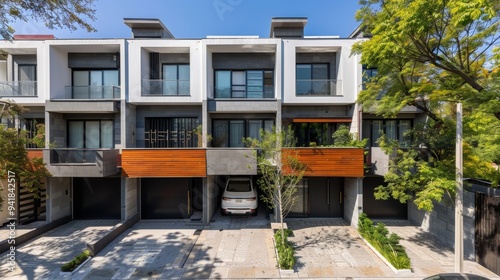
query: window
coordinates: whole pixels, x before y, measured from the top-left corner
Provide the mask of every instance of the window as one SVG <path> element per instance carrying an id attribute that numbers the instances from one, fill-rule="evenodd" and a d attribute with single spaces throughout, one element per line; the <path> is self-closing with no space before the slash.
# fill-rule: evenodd
<path id="1" fill-rule="evenodd" d="M 37 81 L 36 72 L 36 65 L 19 65 L 18 68 L 18 79 L 19 85 L 18 92 L 19 90 L 19 95 L 24 96 L 35 96 L 37 95 L 36 86 L 36 79 Z"/>
<path id="2" fill-rule="evenodd" d="M 274 87 L 273 70 L 215 70 L 215 98 L 274 98 Z"/>
<path id="3" fill-rule="evenodd" d="M 42 118 L 29 118 L 23 120 L 23 125 L 22 129 L 26 130 L 27 135 L 27 139 L 31 140 L 32 139 L 38 135 L 37 130 L 37 125 L 40 124 L 44 124 L 44 119 Z M 26 144 L 26 148 L 45 148 L 43 147 L 38 147 L 34 144 Z"/>
<path id="4" fill-rule="evenodd" d="M 399 141 L 400 146 L 405 147 L 409 146 L 409 139 L 404 135 L 406 131 L 410 130 L 412 127 L 412 120 L 363 120 L 363 138 L 369 138 L 369 145 L 373 147 L 378 147 L 377 140 L 384 134 L 390 139 Z"/>
<path id="5" fill-rule="evenodd" d="M 329 79 L 329 64 L 296 64 L 296 96 L 325 96 L 334 95 L 334 92 L 330 89 L 335 89 L 331 86 L 331 82 Z"/>
<path id="6" fill-rule="evenodd" d="M 197 140 L 193 132 L 197 125 L 197 118 L 185 117 L 187 118 L 171 118 L 162 117 L 158 118 L 145 118 L 146 127 L 145 136 L 145 148 L 154 148 L 197 147 Z"/>
<path id="7" fill-rule="evenodd" d="M 366 83 L 370 82 L 372 78 L 376 76 L 378 72 L 378 69 L 376 68 L 368 68 L 365 66 L 363 66 L 363 74 L 362 79 L 363 89 L 366 89 Z"/>
<path id="8" fill-rule="evenodd" d="M 111 99 L 119 97 L 119 90 L 116 89 L 119 85 L 119 70 L 73 70 L 73 85 L 71 95 L 71 99 Z"/>
<path id="9" fill-rule="evenodd" d="M 213 138 L 212 145 L 214 147 L 245 147 L 244 138 L 249 137 L 259 139 L 260 137 L 260 129 L 271 130 L 275 120 L 269 119 L 236 120 L 225 120 L 213 120 L 212 133 Z"/>
<path id="10" fill-rule="evenodd" d="M 351 125 L 348 123 L 294 123 L 293 127 L 297 141 L 296 145 L 299 147 L 308 147 L 315 146 L 330 145 L 334 144 L 332 134 L 342 125 Z"/>
<path id="11" fill-rule="evenodd" d="M 93 149 L 106 148 L 114 148 L 113 131 L 113 120 L 70 120 L 68 123 L 68 147 L 71 148 Z"/>
<path id="12" fill-rule="evenodd" d="M 190 66 L 182 64 L 178 65 L 172 64 L 164 64 L 162 68 L 163 72 L 163 95 L 190 95 Z"/>

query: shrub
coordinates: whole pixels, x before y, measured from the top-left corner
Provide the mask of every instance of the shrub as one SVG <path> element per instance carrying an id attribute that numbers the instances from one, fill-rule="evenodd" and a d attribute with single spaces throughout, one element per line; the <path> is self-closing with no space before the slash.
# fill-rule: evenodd
<path id="1" fill-rule="evenodd" d="M 274 235 L 275 243 L 278 255 L 278 259 L 279 265 L 281 269 L 293 269 L 295 264 L 296 260 L 294 255 L 295 251 L 292 243 L 288 241 L 288 237 L 291 233 L 291 229 L 286 229 L 284 236 L 284 242 L 282 242 L 281 230 L 276 231 Z"/>
<path id="2" fill-rule="evenodd" d="M 397 269 L 410 269 L 410 260 L 403 246 L 399 244 L 400 237 L 396 234 L 389 234 L 389 232 L 383 223 L 379 223 L 375 226 L 365 213 L 361 213 L 359 217 L 358 230 L 361 236 L 365 239 L 380 253 Z"/>
<path id="3" fill-rule="evenodd" d="M 77 268 L 80 264 L 84 262 L 90 255 L 90 251 L 86 250 L 84 250 L 84 251 L 75 257 L 74 259 L 67 263 L 62 266 L 61 269 L 64 272 L 70 272 Z"/>

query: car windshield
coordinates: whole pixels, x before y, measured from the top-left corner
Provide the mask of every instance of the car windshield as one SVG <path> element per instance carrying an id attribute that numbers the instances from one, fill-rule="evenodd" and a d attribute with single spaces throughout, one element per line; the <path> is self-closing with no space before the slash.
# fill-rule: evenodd
<path id="1" fill-rule="evenodd" d="M 246 181 L 233 181 L 228 183 L 227 190 L 229 192 L 250 192 L 251 190 L 250 182 Z"/>

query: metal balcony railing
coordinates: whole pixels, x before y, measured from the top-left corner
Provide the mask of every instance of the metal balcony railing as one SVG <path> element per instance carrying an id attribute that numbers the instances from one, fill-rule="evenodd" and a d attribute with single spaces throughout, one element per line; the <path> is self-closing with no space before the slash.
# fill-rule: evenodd
<path id="1" fill-rule="evenodd" d="M 142 82 L 141 95 L 144 96 L 190 96 L 190 80 L 159 80 L 143 79 Z"/>
<path id="2" fill-rule="evenodd" d="M 0 97 L 33 97 L 37 96 L 37 81 L 0 81 Z"/>
<path id="3" fill-rule="evenodd" d="M 315 79 L 309 80 L 298 79 L 296 82 L 296 96 L 343 96 L 342 89 L 342 84 L 341 80 L 323 79 Z"/>
<path id="4" fill-rule="evenodd" d="M 116 86 L 65 86 L 65 99 L 120 99 L 120 87 Z"/>

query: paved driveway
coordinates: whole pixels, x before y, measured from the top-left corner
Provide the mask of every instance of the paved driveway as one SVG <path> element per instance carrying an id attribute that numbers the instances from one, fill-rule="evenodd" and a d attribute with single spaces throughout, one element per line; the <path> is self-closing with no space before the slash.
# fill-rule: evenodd
<path id="1" fill-rule="evenodd" d="M 262 214 L 257 217 L 243 216 L 223 217 L 217 213 L 208 227 L 187 225 L 184 221 L 151 221 L 143 220 L 115 240 L 74 275 L 72 279 L 140 279 L 145 278 L 178 279 L 261 278 L 275 278 L 279 277 L 272 245 L 272 232 L 269 226 L 269 222 Z"/>
<path id="2" fill-rule="evenodd" d="M 86 248 L 86 243 L 96 241 L 103 237 L 107 233 L 120 221 L 117 220 L 75 220 L 54 229 L 16 248 L 16 259 L 17 267 L 15 271 L 11 272 L 8 271 L 8 264 L 3 261 L 7 259 L 7 253 L 1 254 L 2 261 L 0 265 L 0 275 L 8 277 L 4 279 L 53 279 L 59 276 L 61 266 L 72 259 Z"/>
<path id="3" fill-rule="evenodd" d="M 358 236 L 355 228 L 348 226 L 346 222 L 341 219 L 289 219 L 287 222 L 288 227 L 292 229 L 294 237 L 288 239 L 295 243 L 297 260 L 297 270 L 295 277 L 327 278 L 340 277 L 397 277 L 397 274 L 394 272 L 371 251 Z"/>

